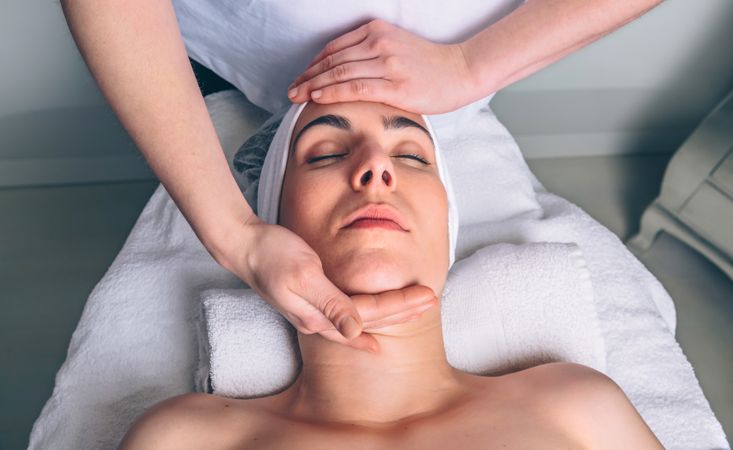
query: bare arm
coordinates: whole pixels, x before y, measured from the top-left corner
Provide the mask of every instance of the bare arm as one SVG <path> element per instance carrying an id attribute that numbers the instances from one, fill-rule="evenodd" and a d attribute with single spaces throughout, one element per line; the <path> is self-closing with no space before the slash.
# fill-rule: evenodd
<path id="1" fill-rule="evenodd" d="M 534 73 L 580 48 L 606 35 L 640 16 L 659 4 L 663 0 L 529 0 L 506 16 L 461 44 L 469 68 L 474 77 L 476 89 L 474 100 L 481 98 Z"/>
<path id="2" fill-rule="evenodd" d="M 293 83 L 291 101 L 298 103 L 311 99 L 319 103 L 330 103 L 346 101 L 377 101 L 410 111 L 428 114 L 440 114 L 465 106 L 539 70 L 568 54 L 596 40 L 646 12 L 662 0 L 530 0 L 461 44 L 435 44 L 395 25 L 376 19 L 330 41 Z"/>
<path id="3" fill-rule="evenodd" d="M 253 213 L 232 176 L 188 59 L 170 0 L 134 0 L 116 1 L 62 0 L 62 7 L 75 40 L 100 89 L 124 126 L 203 244 L 220 264 L 224 261 L 225 245 L 234 246 L 227 238 L 237 227 L 241 227 Z"/>
<path id="4" fill-rule="evenodd" d="M 303 239 L 284 227 L 266 224 L 254 215 L 231 173 L 188 59 L 171 0 L 61 0 L 62 7 L 77 45 L 106 99 L 200 240 L 217 262 L 242 279 L 303 333 L 320 333 L 326 338 L 364 350 L 375 349 L 378 343 L 371 335 L 362 332 L 361 318 L 353 302 L 324 275 L 319 256 Z M 398 295 L 392 301 L 370 311 L 372 323 L 385 325 L 405 322 L 410 314 L 392 315 L 396 311 L 417 312 L 423 304 L 403 303 Z M 417 300 L 423 300 L 424 292 L 410 289 L 405 295 L 415 294 Z"/>

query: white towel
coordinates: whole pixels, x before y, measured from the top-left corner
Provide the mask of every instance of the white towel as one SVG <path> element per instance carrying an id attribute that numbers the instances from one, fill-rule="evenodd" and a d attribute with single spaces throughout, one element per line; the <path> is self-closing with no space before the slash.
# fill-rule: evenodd
<path id="1" fill-rule="evenodd" d="M 447 361 L 455 368 L 479 375 L 500 374 L 554 361 L 575 362 L 606 371 L 605 349 L 594 304 L 590 276 L 579 248 L 575 244 L 534 243 L 521 245 L 505 244 L 489 245 L 457 263 L 450 271 L 440 304 Z M 250 289 L 212 289 L 202 293 L 204 332 L 199 336 L 204 352 L 199 355 L 197 389 L 229 397 L 250 398 L 275 394 L 292 384 L 299 372 L 300 357 L 295 330 L 280 314 Z"/>
<path id="2" fill-rule="evenodd" d="M 115 260 L 90 295 L 70 343 L 67 357 L 57 375 L 54 390 L 34 425 L 30 438 L 30 450 L 114 449 L 135 417 L 160 400 L 194 390 L 193 378 L 197 364 L 196 325 L 202 291 L 213 288 L 229 289 L 245 287 L 244 283 L 212 260 L 162 185 L 153 194 Z M 462 128 L 460 136 L 472 134 L 487 144 L 492 174 L 515 186 L 532 180 L 540 209 L 483 223 L 479 220 L 495 211 L 480 207 L 492 194 L 477 188 L 470 205 L 475 206 L 474 221 L 459 230 L 458 260 L 491 243 L 576 242 L 582 251 L 590 271 L 594 297 L 607 350 L 607 374 L 621 387 L 667 449 L 698 449 L 729 448 L 723 432 L 701 390 L 692 367 L 674 339 L 674 307 L 670 297 L 653 275 L 626 249 L 616 236 L 579 208 L 564 199 L 545 191 L 526 167 L 515 140 L 488 108 Z M 237 114 L 244 96 L 230 91 L 207 96 L 207 105 L 223 145 L 239 145 L 243 141 L 231 138 L 245 126 L 243 116 Z M 453 178 L 457 192 L 463 179 Z M 524 178 L 510 181 L 509 174 L 516 174 Z M 443 146 L 448 152 L 456 142 Z M 466 216 L 460 209 L 462 222 Z"/>

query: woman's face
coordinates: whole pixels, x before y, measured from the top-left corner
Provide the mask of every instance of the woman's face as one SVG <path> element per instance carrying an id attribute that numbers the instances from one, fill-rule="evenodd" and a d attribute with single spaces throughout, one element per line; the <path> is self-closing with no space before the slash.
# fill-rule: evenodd
<path id="1" fill-rule="evenodd" d="M 303 110 L 294 128 L 280 202 L 279 223 L 302 237 L 320 256 L 326 276 L 346 294 L 375 293 L 416 284 L 428 285 L 440 297 L 447 276 L 449 260 L 448 214 L 447 195 L 439 176 L 432 142 L 421 116 L 379 103 L 351 102 L 326 105 L 310 103 Z M 397 215 L 402 227 L 389 220 L 359 220 L 350 226 L 346 226 L 361 208 L 376 205 Z"/>

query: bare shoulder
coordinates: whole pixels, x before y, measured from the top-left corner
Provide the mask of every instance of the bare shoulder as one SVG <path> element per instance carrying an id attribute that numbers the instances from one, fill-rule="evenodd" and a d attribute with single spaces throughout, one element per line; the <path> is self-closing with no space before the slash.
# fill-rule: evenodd
<path id="1" fill-rule="evenodd" d="M 553 412 L 558 420 L 580 441 L 592 448 L 663 448 L 651 430 L 620 387 L 609 377 L 603 373 L 587 366 L 573 363 L 549 363 L 529 369 L 532 389 L 536 389 L 537 395 L 543 407 Z"/>
<path id="2" fill-rule="evenodd" d="M 247 424 L 254 426 L 254 420 L 247 420 L 256 418 L 256 411 L 245 406 L 245 402 L 203 393 L 189 393 L 169 398 L 158 403 L 137 418 L 120 443 L 119 449 L 124 450 L 147 449 L 153 448 L 162 450 L 171 449 L 202 448 L 204 441 L 209 448 L 216 448 L 219 439 L 224 447 L 231 437 L 226 432 L 227 427 L 235 419 L 240 426 L 236 428 L 240 434 L 246 433 Z"/>

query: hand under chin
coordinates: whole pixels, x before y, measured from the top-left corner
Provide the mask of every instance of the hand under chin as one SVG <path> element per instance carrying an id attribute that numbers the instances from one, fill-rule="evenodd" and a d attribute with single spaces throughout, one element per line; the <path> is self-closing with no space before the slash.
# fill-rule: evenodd
<path id="1" fill-rule="evenodd" d="M 415 272 L 415 268 L 403 259 L 386 253 L 380 254 L 373 252 L 360 255 L 347 255 L 337 260 L 323 260 L 324 271 L 328 278 L 340 289 L 348 295 L 363 294 L 375 294 L 390 290 L 399 289 L 415 284 L 423 284 Z"/>
<path id="2" fill-rule="evenodd" d="M 420 315 L 416 320 L 382 327 L 373 329 L 366 329 L 363 331 L 375 336 L 402 338 L 419 335 L 430 331 L 434 328 L 442 328 L 441 320 L 435 316 L 441 306 L 437 305 Z"/>

